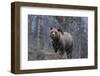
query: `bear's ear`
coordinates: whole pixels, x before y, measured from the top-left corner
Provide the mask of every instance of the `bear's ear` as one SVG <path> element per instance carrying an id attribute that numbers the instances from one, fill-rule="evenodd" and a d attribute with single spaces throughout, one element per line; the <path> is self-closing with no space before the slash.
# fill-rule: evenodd
<path id="1" fill-rule="evenodd" d="M 63 32 L 60 28 L 56 29 L 63 34 Z"/>

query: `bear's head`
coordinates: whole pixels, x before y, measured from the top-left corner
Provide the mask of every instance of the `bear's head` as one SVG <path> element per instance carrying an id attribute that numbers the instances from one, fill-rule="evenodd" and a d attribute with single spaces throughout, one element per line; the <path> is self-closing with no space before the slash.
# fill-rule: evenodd
<path id="1" fill-rule="evenodd" d="M 50 28 L 50 37 L 54 40 L 58 40 L 59 39 L 61 34 L 63 34 L 62 30 L 59 28 Z"/>

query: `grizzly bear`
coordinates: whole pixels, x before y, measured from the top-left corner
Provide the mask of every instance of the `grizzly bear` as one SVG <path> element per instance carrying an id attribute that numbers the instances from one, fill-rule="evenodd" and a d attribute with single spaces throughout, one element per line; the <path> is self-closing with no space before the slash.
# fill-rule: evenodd
<path id="1" fill-rule="evenodd" d="M 55 53 L 58 51 L 59 51 L 59 55 L 61 55 L 62 56 L 65 52 L 67 56 L 67 58 L 72 58 L 73 42 L 73 39 L 70 33 L 66 32 L 64 32 L 59 28 L 50 28 L 50 36 L 52 40 L 52 43 Z"/>

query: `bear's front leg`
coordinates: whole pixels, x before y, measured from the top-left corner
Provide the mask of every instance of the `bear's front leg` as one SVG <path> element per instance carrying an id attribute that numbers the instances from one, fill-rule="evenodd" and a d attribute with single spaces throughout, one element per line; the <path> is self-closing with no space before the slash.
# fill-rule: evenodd
<path id="1" fill-rule="evenodd" d="M 64 54 L 64 48 L 60 46 L 59 53 L 61 56 Z"/>
<path id="2" fill-rule="evenodd" d="M 56 48 L 54 48 L 55 53 L 59 50 Z"/>
<path id="3" fill-rule="evenodd" d="M 60 51 L 59 55 L 60 53 L 61 57 L 64 53 L 64 51 Z"/>
<path id="4" fill-rule="evenodd" d="M 53 42 L 52 42 L 55 53 L 59 50 L 58 49 L 57 45 Z"/>

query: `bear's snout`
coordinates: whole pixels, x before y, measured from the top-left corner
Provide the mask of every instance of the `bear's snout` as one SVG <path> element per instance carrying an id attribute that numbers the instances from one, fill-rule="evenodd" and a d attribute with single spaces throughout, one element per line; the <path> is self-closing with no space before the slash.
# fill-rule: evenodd
<path id="1" fill-rule="evenodd" d="M 50 37 L 53 38 L 55 37 L 55 32 L 51 32 Z"/>

